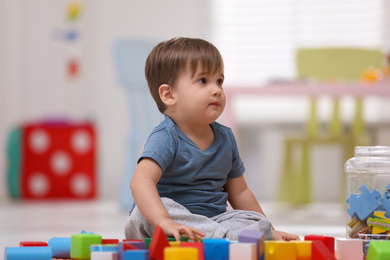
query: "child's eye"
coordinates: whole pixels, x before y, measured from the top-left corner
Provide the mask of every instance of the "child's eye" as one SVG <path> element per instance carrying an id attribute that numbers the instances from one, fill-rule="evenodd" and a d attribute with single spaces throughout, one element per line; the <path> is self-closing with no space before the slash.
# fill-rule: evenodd
<path id="1" fill-rule="evenodd" d="M 197 81 L 201 84 L 206 84 L 207 83 L 207 79 L 206 78 L 202 78 Z"/>
<path id="2" fill-rule="evenodd" d="M 217 82 L 218 85 L 221 86 L 222 86 L 223 82 L 223 79 L 218 79 Z"/>

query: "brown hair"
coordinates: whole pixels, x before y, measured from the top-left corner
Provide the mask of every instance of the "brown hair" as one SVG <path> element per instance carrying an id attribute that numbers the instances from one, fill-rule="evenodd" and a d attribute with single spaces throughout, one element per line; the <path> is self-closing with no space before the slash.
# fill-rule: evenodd
<path id="1" fill-rule="evenodd" d="M 159 87 L 163 84 L 167 84 L 173 88 L 179 75 L 188 68 L 194 76 L 198 65 L 202 65 L 205 71 L 212 73 L 215 73 L 223 69 L 223 60 L 221 54 L 215 46 L 205 40 L 194 38 L 175 38 L 160 43 L 153 48 L 146 61 L 145 70 L 145 74 L 150 92 L 157 105 L 160 112 L 163 113 L 167 108 L 160 98 L 159 93 Z"/>

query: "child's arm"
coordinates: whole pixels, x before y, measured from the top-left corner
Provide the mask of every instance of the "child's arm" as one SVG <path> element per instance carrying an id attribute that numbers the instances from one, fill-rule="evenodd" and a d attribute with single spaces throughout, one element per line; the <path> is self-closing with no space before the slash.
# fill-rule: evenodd
<path id="1" fill-rule="evenodd" d="M 240 177 L 234 178 L 229 178 L 225 186 L 225 189 L 228 194 L 228 199 L 233 209 L 239 209 L 248 211 L 252 211 L 260 213 L 265 216 L 266 216 L 257 200 L 252 192 L 247 185 L 247 184 L 242 174 Z M 272 226 L 273 232 L 273 240 L 300 240 L 298 236 L 275 230 Z"/>
<path id="2" fill-rule="evenodd" d="M 142 214 L 152 225 L 161 227 L 167 235 L 173 235 L 177 241 L 180 241 L 180 235 L 184 234 L 188 235 L 190 239 L 198 240 L 198 236 L 204 236 L 204 234 L 199 230 L 193 227 L 185 226 L 175 222 L 171 219 L 159 196 L 156 186 L 162 174 L 162 171 L 159 165 L 152 159 L 145 158 L 137 165 L 130 183 L 131 191 L 137 206 Z"/>

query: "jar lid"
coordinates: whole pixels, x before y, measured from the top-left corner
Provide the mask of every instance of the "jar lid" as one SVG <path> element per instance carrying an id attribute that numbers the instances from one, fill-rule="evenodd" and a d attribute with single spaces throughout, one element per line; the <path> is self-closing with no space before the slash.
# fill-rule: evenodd
<path id="1" fill-rule="evenodd" d="M 355 156 L 373 156 L 386 157 L 390 156 L 390 146 L 356 146 L 355 149 Z"/>

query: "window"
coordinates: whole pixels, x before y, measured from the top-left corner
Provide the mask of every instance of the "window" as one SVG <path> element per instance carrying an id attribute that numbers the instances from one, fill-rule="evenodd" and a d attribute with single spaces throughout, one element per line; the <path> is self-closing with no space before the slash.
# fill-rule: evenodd
<path id="1" fill-rule="evenodd" d="M 290 80 L 295 78 L 295 52 L 298 47 L 345 46 L 379 48 L 388 53 L 390 46 L 390 1 L 382 0 L 330 0 L 324 1 L 302 0 L 244 0 L 240 1 L 228 0 L 213 0 L 212 16 L 213 22 L 213 42 L 220 50 L 224 58 L 225 63 L 226 85 L 259 85 L 270 80 Z"/>

